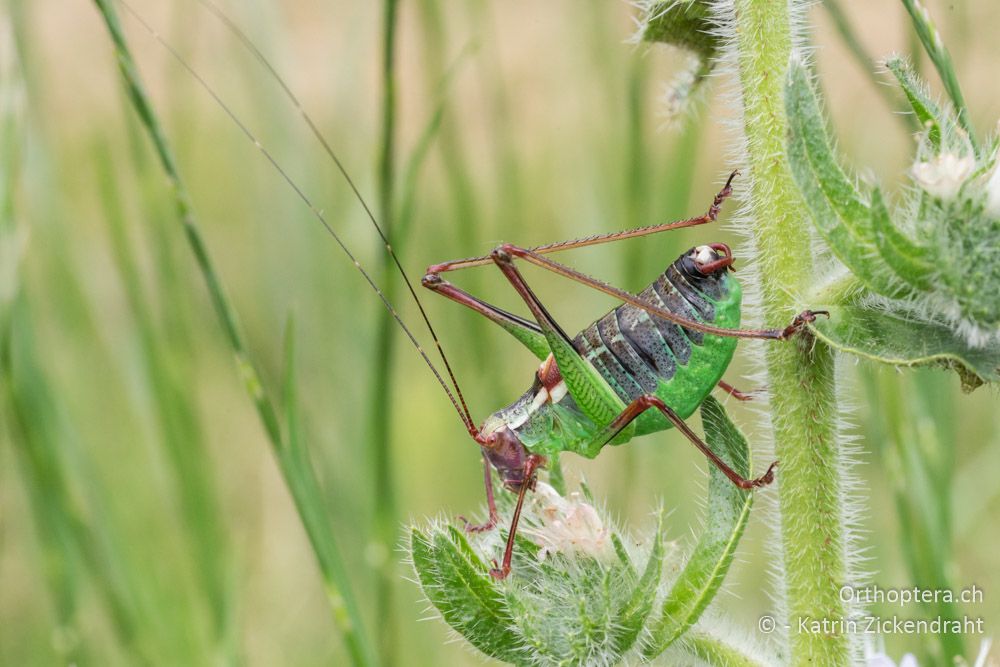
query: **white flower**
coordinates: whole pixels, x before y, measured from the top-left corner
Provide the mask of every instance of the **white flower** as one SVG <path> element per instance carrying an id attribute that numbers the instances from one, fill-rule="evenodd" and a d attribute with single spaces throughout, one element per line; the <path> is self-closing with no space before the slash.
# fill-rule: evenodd
<path id="1" fill-rule="evenodd" d="M 539 559 L 543 560 L 551 554 L 560 553 L 570 556 L 580 554 L 602 559 L 609 557 L 613 554 L 609 529 L 605 527 L 595 508 L 583 500 L 580 493 L 574 492 L 564 499 L 549 485 L 539 481 L 532 497 L 533 509 L 539 525 L 524 529 L 523 533 L 540 546 Z"/>
<path id="2" fill-rule="evenodd" d="M 967 178 L 971 175 L 975 168 L 975 159 L 970 155 L 961 156 L 954 153 L 944 153 L 934 157 L 930 161 L 916 162 L 911 169 L 911 173 L 914 179 L 923 190 L 935 197 L 945 201 L 952 199 L 956 196 Z"/>
<path id="3" fill-rule="evenodd" d="M 903 656 L 898 665 L 884 653 L 884 646 L 881 641 L 876 642 L 866 641 L 865 648 L 864 663 L 866 667 L 919 667 L 919 664 L 913 654 L 908 653 Z M 990 651 L 992 643 L 992 639 L 983 639 L 980 645 L 980 651 L 972 667 L 985 667 Z M 964 660 L 956 657 L 956 665 L 968 665 Z"/>
<path id="4" fill-rule="evenodd" d="M 908 653 L 903 656 L 898 665 L 889 657 L 883 653 L 874 653 L 866 656 L 865 667 L 919 667 L 919 664 L 913 654 Z"/>
<path id="5" fill-rule="evenodd" d="M 980 650 L 973 667 L 985 667 L 990 656 L 990 652 L 992 647 L 992 638 L 988 638 L 981 641 L 980 646 Z M 990 664 L 996 664 L 991 661 Z"/>
<path id="6" fill-rule="evenodd" d="M 919 664 L 913 654 L 909 653 L 905 654 L 897 665 L 886 653 L 883 641 L 881 637 L 876 640 L 867 635 L 864 645 L 864 663 L 865 667 L 919 667 Z"/>
<path id="7" fill-rule="evenodd" d="M 995 155 L 994 167 L 985 187 L 986 195 L 986 209 L 989 214 L 994 217 L 1000 217 L 1000 151 Z"/>

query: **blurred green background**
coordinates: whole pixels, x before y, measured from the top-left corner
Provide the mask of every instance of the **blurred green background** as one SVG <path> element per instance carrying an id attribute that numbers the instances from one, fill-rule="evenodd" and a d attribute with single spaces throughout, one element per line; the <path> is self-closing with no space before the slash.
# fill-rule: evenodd
<path id="1" fill-rule="evenodd" d="M 308 542 L 178 223 L 170 190 L 124 95 L 108 36 L 92 3 L 4 2 L 14 39 L 4 39 L 6 93 L 23 86 L 23 108 L 4 120 L 3 181 L 14 186 L 4 217 L 0 295 L 5 326 L 0 444 L 0 661 L 4 664 L 343 664 L 346 659 Z M 723 80 L 710 80 L 687 117 L 665 120 L 661 96 L 688 56 L 675 50 L 629 44 L 634 9 L 622 1 L 511 2 L 408 0 L 399 5 L 394 210 L 404 226 L 395 243 L 412 280 L 430 263 L 486 252 L 501 240 L 531 245 L 699 214 L 731 168 Z M 369 634 L 395 664 L 481 664 L 426 610 L 399 548 L 406 522 L 473 512 L 483 502 L 478 451 L 412 349 L 397 335 L 387 385 L 373 415 L 380 303 L 309 212 L 199 86 L 137 22 L 123 14 L 123 24 L 194 201 L 194 210 L 269 391 L 282 395 L 286 320 L 294 316 L 303 435 L 322 483 L 324 503 Z M 934 371 L 900 373 L 847 361 L 842 389 L 852 433 L 860 440 L 864 568 L 880 586 L 980 586 L 985 601 L 965 608 L 875 608 L 911 617 L 958 613 L 984 618 L 988 636 L 1000 628 L 999 433 L 994 389 L 961 395 L 956 376 Z M 289 80 L 373 205 L 377 203 L 382 91 L 383 5 L 373 2 L 253 0 L 224 7 Z M 235 38 L 196 1 L 134 1 L 135 6 L 237 112 L 322 209 L 363 263 L 379 272 L 380 246 L 360 207 L 292 107 Z M 670 510 L 670 534 L 685 541 L 699 520 L 706 464 L 680 436 L 672 431 L 606 450 L 597 460 L 563 459 L 570 480 L 584 476 L 614 514 L 642 530 L 660 499 Z M 812 8 L 818 68 L 844 152 L 885 182 L 901 186 L 914 144 L 878 84 L 859 66 L 826 9 Z M 536 362 L 506 335 L 429 292 L 425 300 L 478 421 L 529 385 Z M 1000 6 L 990 0 L 929 2 L 953 55 L 977 128 L 993 128 L 1000 111 L 995 69 Z M 635 291 L 694 243 L 739 240 L 725 225 L 577 251 L 565 260 Z M 748 628 L 768 610 L 769 515 L 756 511 L 720 604 Z M 919 51 L 903 9 L 895 3 L 844 3 L 845 16 L 870 56 Z M 532 271 L 536 289 L 568 331 L 578 330 L 614 304 L 603 296 Z M 455 279 L 485 299 L 518 309 L 508 287 L 488 266 Z M 890 655 L 912 650 L 933 665 L 954 638 L 887 636 Z M 371 424 L 388 419 L 389 470 L 374 453 Z M 376 529 L 376 506 L 389 510 L 395 535 L 387 547 Z M 754 440 L 756 418 L 731 400 L 728 407 Z M 726 379 L 748 389 L 746 361 L 736 360 Z M 397 306 L 418 331 L 417 313 L 396 284 Z M 430 138 L 425 160 L 409 170 L 423 138 Z M 965 644 L 974 656 L 980 637 Z"/>

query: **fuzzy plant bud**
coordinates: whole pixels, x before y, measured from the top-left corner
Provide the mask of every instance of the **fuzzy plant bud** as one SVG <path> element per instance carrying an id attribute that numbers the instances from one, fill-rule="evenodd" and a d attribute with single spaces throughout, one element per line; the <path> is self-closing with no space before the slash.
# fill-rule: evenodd
<path id="1" fill-rule="evenodd" d="M 489 575 L 494 562 L 501 559 L 508 536 L 504 526 L 477 533 L 441 521 L 411 529 L 408 549 L 418 580 L 427 599 L 450 627 L 481 652 L 500 661 L 520 665 L 600 665 L 633 664 L 654 659 L 666 650 L 683 653 L 693 629 L 700 646 L 715 641 L 702 630 L 698 621 L 720 588 L 749 515 L 753 495 L 735 486 L 714 467 L 709 474 L 707 515 L 697 542 L 685 557 L 680 548 L 665 540 L 662 510 L 655 529 L 644 537 L 634 537 L 619 530 L 586 491 L 563 495 L 539 479 L 523 507 L 509 575 L 501 581 Z M 717 454 L 743 474 L 749 474 L 749 452 L 745 440 L 729 420 L 720 404 L 709 396 L 701 408 L 707 443 Z M 502 526 L 513 514 L 514 494 L 503 492 L 496 498 Z"/>
<path id="2" fill-rule="evenodd" d="M 1000 149 L 993 155 L 993 166 L 985 186 L 986 205 L 986 213 L 995 218 L 1000 218 Z"/>
<path id="3" fill-rule="evenodd" d="M 666 44 L 688 52 L 692 56 L 669 84 L 663 97 L 665 117 L 669 121 L 679 119 L 689 107 L 693 97 L 712 70 L 722 45 L 722 40 L 713 26 L 711 3 L 704 0 L 640 0 L 638 26 L 634 39 L 637 42 Z"/>
<path id="4" fill-rule="evenodd" d="M 803 64 L 792 65 L 786 93 L 786 107 L 790 124 L 789 163 L 816 229 L 861 287 L 815 306 L 831 310 L 831 320 L 816 327 L 829 344 L 859 356 L 900 365 L 938 365 L 957 370 L 966 389 L 1000 380 L 1000 244 L 1000 163 L 996 143 L 977 144 L 962 127 L 954 108 L 934 101 L 923 82 L 901 58 L 891 58 L 885 65 L 898 81 L 923 128 L 910 174 L 915 187 L 908 189 L 897 206 L 891 208 L 878 186 L 859 185 L 839 164 L 820 107 L 818 95 Z"/>

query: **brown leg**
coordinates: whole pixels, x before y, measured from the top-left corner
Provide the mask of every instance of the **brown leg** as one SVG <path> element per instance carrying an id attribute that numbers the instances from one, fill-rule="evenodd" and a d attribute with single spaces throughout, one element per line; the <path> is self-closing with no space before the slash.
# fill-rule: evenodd
<path id="1" fill-rule="evenodd" d="M 722 204 L 732 193 L 732 182 L 739 172 L 733 170 L 722 190 L 717 194 L 707 212 L 701 216 L 685 220 L 658 224 L 627 230 L 577 239 L 561 241 L 534 247 L 532 251 L 538 254 L 544 254 L 633 238 L 710 223 L 716 221 Z M 428 267 L 427 274 L 435 274 L 489 264 L 492 260 L 491 255 L 449 261 Z"/>
<path id="2" fill-rule="evenodd" d="M 792 324 L 782 329 L 749 330 L 727 329 L 689 319 L 643 301 L 636 296 L 545 257 L 546 253 L 577 248 L 712 222 L 717 218 L 721 204 L 731 193 L 731 183 L 737 172 L 733 171 L 723 188 L 715 198 L 707 213 L 696 218 L 568 241 L 558 242 L 529 249 L 507 244 L 496 249 L 488 256 L 456 260 L 430 266 L 423 282 L 425 286 L 473 309 L 502 324 L 520 326 L 524 321 L 504 311 L 500 311 L 440 279 L 439 273 L 488 264 L 491 261 L 512 263 L 510 258 L 519 257 L 540 267 L 610 295 L 622 301 L 643 309 L 656 316 L 688 328 L 718 335 L 734 337 L 784 340 L 797 333 L 819 313 L 828 314 L 824 311 L 805 311 L 796 317 Z M 732 257 L 725 259 L 730 264 Z"/>
<path id="3" fill-rule="evenodd" d="M 465 306 L 482 315 L 488 319 L 506 328 L 513 327 L 528 330 L 541 336 L 542 332 L 538 325 L 523 318 L 483 301 L 445 280 L 433 273 L 427 273 L 421 282 L 424 287 L 444 296 L 450 300 Z"/>
<path id="4" fill-rule="evenodd" d="M 724 381 L 720 380 L 717 386 L 737 400 L 742 401 L 750 401 L 754 400 L 753 393 L 755 392 L 744 392 Z"/>
<path id="5" fill-rule="evenodd" d="M 742 477 L 709 448 L 671 408 L 655 395 L 647 394 L 634 399 L 619 416 L 608 425 L 600 435 L 604 442 L 608 442 L 614 438 L 642 413 L 649 408 L 656 408 L 693 444 L 722 472 L 737 486 L 743 489 L 758 488 L 769 484 L 773 481 L 775 468 L 779 462 L 773 462 L 768 468 L 764 475 L 754 479 L 749 479 Z"/>
<path id="6" fill-rule="evenodd" d="M 819 314 L 829 315 L 828 311 L 804 311 L 795 317 L 792 323 L 783 329 L 728 329 L 693 320 L 643 301 L 637 296 L 547 258 L 531 250 L 508 244 L 504 244 L 493 251 L 492 256 L 495 263 L 513 265 L 513 258 L 517 257 L 537 266 L 602 292 L 644 310 L 657 317 L 680 325 L 684 327 L 716 335 L 739 338 L 785 340 L 799 332 Z"/>
<path id="7" fill-rule="evenodd" d="M 463 516 L 457 517 L 464 523 L 466 531 L 472 533 L 485 532 L 493 529 L 498 524 L 498 515 L 495 501 L 491 467 L 488 459 L 484 456 L 483 460 L 484 468 L 484 480 L 489 516 L 487 522 L 483 524 L 472 524 Z"/>
<path id="8" fill-rule="evenodd" d="M 524 470 L 524 481 L 518 491 L 518 496 L 507 539 L 502 564 L 498 567 L 494 560 L 494 568 L 490 570 L 490 574 L 494 579 L 502 580 L 509 576 L 514 542 L 523 504 L 527 490 L 534 485 L 534 475 L 537 468 L 545 462 L 545 458 L 531 453 L 526 460 Z"/>

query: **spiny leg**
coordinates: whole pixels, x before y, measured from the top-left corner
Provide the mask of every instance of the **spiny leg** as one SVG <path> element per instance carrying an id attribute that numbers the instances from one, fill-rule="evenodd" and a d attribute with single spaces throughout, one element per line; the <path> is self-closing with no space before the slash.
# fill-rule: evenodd
<path id="1" fill-rule="evenodd" d="M 613 439 L 633 421 L 647 409 L 656 408 L 723 473 L 737 486 L 742 489 L 757 488 L 772 483 L 774 476 L 774 468 L 778 465 L 777 461 L 771 463 L 764 475 L 753 479 L 744 478 L 713 452 L 703 440 L 670 408 L 658 397 L 652 394 L 647 394 L 634 399 L 620 415 L 595 436 L 594 440 L 602 446 Z"/>
<path id="2" fill-rule="evenodd" d="M 717 384 L 717 386 L 737 400 L 742 401 L 750 401 L 754 400 L 753 391 L 749 392 L 743 392 L 727 382 L 720 380 Z"/>
<path id="3" fill-rule="evenodd" d="M 646 226 L 633 229 L 550 243 L 532 248 L 533 252 L 540 254 L 562 251 L 650 235 L 714 222 L 717 218 L 722 204 L 732 193 L 732 182 L 739 172 L 734 170 L 728 178 L 724 187 L 715 197 L 706 214 L 684 220 Z M 444 272 L 491 264 L 492 257 L 488 255 L 449 261 L 428 267 L 427 274 L 436 275 Z"/>
<path id="4" fill-rule="evenodd" d="M 748 338 L 783 339 L 789 337 L 815 319 L 815 315 L 827 311 L 806 311 L 796 317 L 792 324 L 782 330 L 733 330 L 716 327 L 680 316 L 647 303 L 624 291 L 553 261 L 542 258 L 542 254 L 642 236 L 712 222 L 717 218 L 721 204 L 732 193 L 731 184 L 738 171 L 733 171 L 724 187 L 716 196 L 707 213 L 696 218 L 544 245 L 529 249 L 507 244 L 501 247 L 510 254 L 519 256 L 530 262 L 644 309 L 652 314 L 689 328 L 719 335 Z M 535 325 L 517 316 L 481 300 L 442 279 L 440 273 L 481 265 L 495 260 L 496 250 L 490 256 L 456 260 L 430 266 L 422 282 L 423 286 L 434 291 L 483 315 L 509 332 L 540 358 L 545 358 L 544 337 Z M 719 261 L 731 264 L 731 256 Z"/>
<path id="5" fill-rule="evenodd" d="M 433 273 L 428 273 L 422 280 L 422 286 L 453 301 L 469 308 L 497 324 L 513 336 L 539 358 L 543 359 L 548 356 L 549 350 L 545 337 L 538 325 L 525 319 L 486 302 L 461 289 Z"/>
<path id="6" fill-rule="evenodd" d="M 545 257 L 529 249 L 509 244 L 504 244 L 491 253 L 495 262 L 513 265 L 513 258 L 517 257 L 537 266 L 607 294 L 641 309 L 655 316 L 690 329 L 727 337 L 777 340 L 786 340 L 800 331 L 820 314 L 829 315 L 828 311 L 804 311 L 795 317 L 792 323 L 783 329 L 728 329 L 708 324 L 682 316 L 644 301 L 635 295 Z"/>
<path id="7" fill-rule="evenodd" d="M 494 560 L 494 566 L 490 571 L 490 575 L 494 578 L 500 580 L 504 579 L 509 575 L 515 538 L 525 496 L 528 489 L 534 487 L 534 475 L 537 468 L 545 463 L 545 458 L 535 454 L 530 454 L 525 462 L 524 471 L 524 480 L 518 490 L 518 495 L 506 543 L 501 565 L 498 567 Z"/>
<path id="8" fill-rule="evenodd" d="M 484 482 L 489 516 L 487 521 L 482 524 L 472 524 L 463 516 L 458 517 L 464 524 L 466 531 L 472 533 L 485 532 L 493 529 L 498 522 L 498 514 L 495 501 L 491 467 L 489 461 L 484 455 L 483 459 L 484 469 Z"/>

